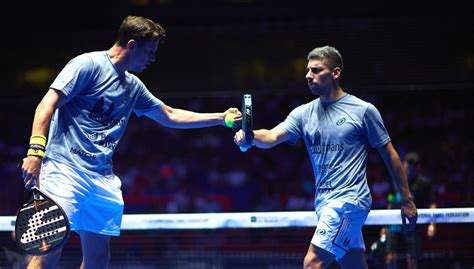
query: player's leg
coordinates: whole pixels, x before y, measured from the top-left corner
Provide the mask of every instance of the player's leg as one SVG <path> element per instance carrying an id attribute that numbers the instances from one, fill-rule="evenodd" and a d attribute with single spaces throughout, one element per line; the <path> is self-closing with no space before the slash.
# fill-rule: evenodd
<path id="1" fill-rule="evenodd" d="M 333 260 L 339 263 L 344 256 L 349 252 L 349 258 L 356 262 L 363 258 L 363 262 L 360 267 L 355 266 L 352 268 L 367 268 L 363 251 L 365 247 L 362 235 L 362 227 L 368 215 L 368 210 L 363 210 L 352 204 L 335 202 L 327 205 L 317 212 L 318 218 L 317 228 L 311 241 L 313 248 L 314 255 L 309 251 L 307 257 L 308 264 L 313 263 L 322 263 L 323 268 L 328 268 Z M 358 252 L 349 251 L 354 248 L 363 250 L 360 252 L 362 256 L 357 256 Z"/>
<path id="2" fill-rule="evenodd" d="M 59 249 L 49 254 L 38 256 L 32 256 L 31 260 L 28 265 L 27 269 L 47 269 L 54 268 L 54 267 L 59 259 L 62 251 L 62 249 Z"/>
<path id="3" fill-rule="evenodd" d="M 365 257 L 364 253 L 364 249 L 358 248 L 350 248 L 342 258 L 338 261 L 341 266 L 341 269 L 351 269 L 355 268 L 366 269 L 368 268 Z"/>
<path id="4" fill-rule="evenodd" d="M 107 268 L 109 263 L 110 257 L 110 236 L 84 231 L 79 232 L 80 235 L 83 254 L 83 258 L 82 263 L 80 269 L 87 269 L 96 268 L 98 269 L 102 268 Z"/>
<path id="5" fill-rule="evenodd" d="M 367 211 L 360 210 L 356 207 L 349 204 L 344 204 L 343 223 L 341 224 L 340 233 L 334 242 L 344 242 L 349 239 L 348 248 L 345 254 L 338 259 L 338 263 L 340 264 L 342 269 L 351 269 L 356 268 L 367 269 L 368 267 L 365 255 L 365 245 L 362 233 L 362 228 L 368 215 Z M 343 237 L 339 237 L 340 234 Z M 341 238 L 345 238 L 342 241 Z"/>
<path id="6" fill-rule="evenodd" d="M 306 255 L 304 259 L 304 264 L 303 268 L 306 269 L 318 269 L 335 268 L 339 268 L 335 262 L 334 263 L 335 257 L 335 255 L 319 247 L 315 246 L 312 244 L 310 244 L 309 248 Z"/>
<path id="7" fill-rule="evenodd" d="M 94 188 L 93 192 L 81 206 L 81 217 L 78 221 L 77 226 L 80 235 L 83 254 L 81 269 L 100 268 L 107 268 L 110 260 L 110 236 L 120 236 L 120 226 L 123 213 L 124 204 L 122 196 L 120 179 L 114 175 L 107 176 L 83 175 Z"/>
<path id="8" fill-rule="evenodd" d="M 40 175 L 40 189 L 49 196 L 62 207 L 69 219 L 71 227 L 71 230 L 75 230 L 75 225 L 77 217 L 80 213 L 80 205 L 86 196 L 83 186 L 80 180 L 74 172 L 67 166 L 47 158 L 44 158 Z M 62 249 L 58 249 L 58 250 L 46 255 L 36 256 L 32 256 L 32 257 L 27 268 L 53 268 L 58 261 L 62 253 Z"/>

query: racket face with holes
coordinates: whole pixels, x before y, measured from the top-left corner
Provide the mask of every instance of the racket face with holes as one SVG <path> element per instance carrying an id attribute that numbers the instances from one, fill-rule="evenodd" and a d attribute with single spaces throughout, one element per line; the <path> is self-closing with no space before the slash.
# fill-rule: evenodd
<path id="1" fill-rule="evenodd" d="M 67 216 L 61 207 L 49 197 L 33 186 L 24 203 L 19 210 L 16 217 L 15 230 L 15 235 L 17 244 L 22 251 L 28 254 L 35 255 L 43 255 L 54 251 L 63 246 L 68 240 L 70 233 L 70 226 Z"/>
<path id="2" fill-rule="evenodd" d="M 242 106 L 242 111 L 243 115 L 242 122 L 242 129 L 244 133 L 245 146 L 243 146 L 247 149 L 248 149 L 252 146 L 253 142 L 253 121 L 252 100 L 252 96 L 249 94 L 245 94 L 243 95 Z"/>

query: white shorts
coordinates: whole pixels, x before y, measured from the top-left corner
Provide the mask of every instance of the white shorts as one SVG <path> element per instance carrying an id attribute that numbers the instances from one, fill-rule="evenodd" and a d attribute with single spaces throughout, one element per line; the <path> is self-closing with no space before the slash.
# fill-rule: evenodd
<path id="1" fill-rule="evenodd" d="M 124 205 L 121 189 L 121 180 L 115 175 L 106 176 L 90 175 L 59 162 L 51 159 L 45 158 L 42 165 L 40 176 L 40 188 L 63 208 L 69 218 L 71 229 L 77 232 L 84 231 L 113 236 L 119 236 Z"/>
<path id="2" fill-rule="evenodd" d="M 332 204 L 328 204 L 316 213 L 318 218 L 317 226 L 311 241 L 312 244 L 325 250 L 335 255 L 336 260 L 340 260 L 350 248 L 359 248 L 365 250 L 365 245 L 362 234 L 362 228 L 367 218 L 369 211 L 360 209 L 355 205 L 347 203 L 337 203 Z"/>

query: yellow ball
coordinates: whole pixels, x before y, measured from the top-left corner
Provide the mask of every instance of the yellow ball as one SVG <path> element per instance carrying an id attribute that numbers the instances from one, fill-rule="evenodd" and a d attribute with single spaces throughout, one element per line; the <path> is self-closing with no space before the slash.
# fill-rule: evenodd
<path id="1" fill-rule="evenodd" d="M 224 120 L 227 127 L 232 128 L 234 124 L 234 120 L 236 116 L 236 113 L 227 113 Z"/>

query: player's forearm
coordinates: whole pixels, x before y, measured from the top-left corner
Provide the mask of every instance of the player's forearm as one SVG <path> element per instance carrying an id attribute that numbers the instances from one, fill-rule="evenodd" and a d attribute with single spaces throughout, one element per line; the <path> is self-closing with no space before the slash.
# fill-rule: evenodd
<path id="1" fill-rule="evenodd" d="M 47 137 L 51 119 L 55 109 L 54 104 L 49 103 L 47 100 L 43 99 L 36 108 L 32 127 L 32 135 L 42 135 L 46 137 Z"/>
<path id="2" fill-rule="evenodd" d="M 199 128 L 215 126 L 220 125 L 224 125 L 224 117 L 225 113 L 202 113 L 194 112 L 182 109 L 172 108 L 167 115 L 167 117 L 162 123 L 168 127 L 179 128 Z"/>
<path id="3" fill-rule="evenodd" d="M 52 116 L 56 108 L 63 105 L 65 101 L 65 97 L 59 92 L 55 90 L 50 89 L 43 98 L 37 107 L 35 111 L 34 118 L 32 126 L 32 135 L 42 135 L 47 137 Z"/>
<path id="4" fill-rule="evenodd" d="M 41 160 L 45 155 L 47 140 L 48 132 L 52 115 L 53 115 L 55 107 L 55 102 L 51 102 L 51 97 L 48 92 L 36 108 L 33 121 L 32 128 L 32 133 L 29 142 L 29 148 L 27 154 L 29 160 L 35 162 L 34 168 L 30 168 L 32 167 L 30 163 L 23 165 L 24 171 L 29 172 L 30 176 L 24 183 L 31 184 L 31 176 L 36 177 L 39 171 L 39 167 Z"/>
<path id="5" fill-rule="evenodd" d="M 409 187 L 407 176 L 404 169 L 398 154 L 390 141 L 388 144 L 378 149 L 384 162 L 397 188 L 401 195 L 403 201 L 412 201 L 413 199 Z"/>
<path id="6" fill-rule="evenodd" d="M 261 148 L 270 148 L 278 144 L 278 140 L 276 135 L 271 131 L 267 129 L 260 129 L 254 131 L 254 143 L 256 147 Z"/>
<path id="7" fill-rule="evenodd" d="M 401 162 L 399 165 L 397 163 L 393 164 L 394 168 L 393 167 L 392 177 L 399 192 L 400 192 L 402 201 L 413 201 L 413 198 L 409 188 L 408 180 L 406 175 L 402 167 Z"/>
<path id="8" fill-rule="evenodd" d="M 410 191 L 407 177 L 402 165 L 401 161 L 396 153 L 392 153 L 383 158 L 385 162 L 391 176 L 397 188 L 401 195 L 403 201 L 412 201 L 413 199 Z"/>

